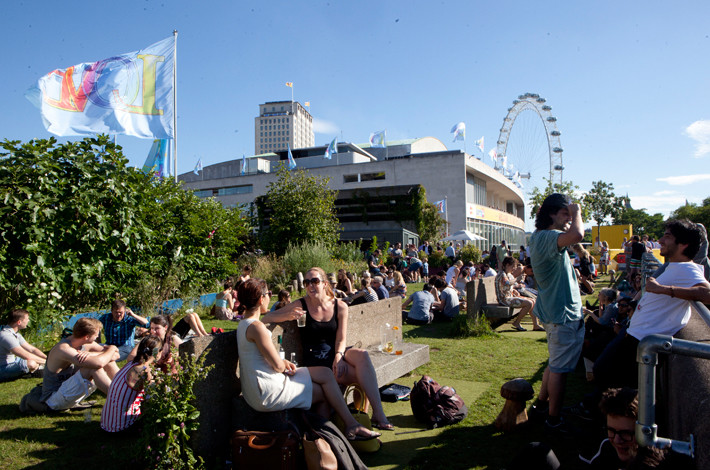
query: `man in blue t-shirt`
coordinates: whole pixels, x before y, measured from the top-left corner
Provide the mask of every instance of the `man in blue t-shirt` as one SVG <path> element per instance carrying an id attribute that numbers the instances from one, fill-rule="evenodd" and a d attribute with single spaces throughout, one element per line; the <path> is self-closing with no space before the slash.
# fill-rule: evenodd
<path id="1" fill-rule="evenodd" d="M 431 322 L 433 318 L 433 314 L 431 309 L 435 301 L 434 297 L 431 293 L 432 285 L 425 283 L 422 290 L 413 293 L 402 305 L 402 309 L 404 310 L 411 304 L 412 306 L 408 314 L 403 313 L 403 320 L 410 324 L 418 325 L 427 324 Z"/>
<path id="2" fill-rule="evenodd" d="M 530 238 L 530 256 L 538 288 L 538 297 L 533 312 L 544 325 L 548 341 L 549 363 L 544 373 L 542 385 L 535 408 L 540 413 L 548 406 L 546 426 L 547 431 L 563 433 L 567 431 L 567 427 L 562 424 L 561 413 L 567 374 L 575 369 L 581 353 L 584 336 L 582 305 L 576 274 L 566 248 L 581 241 L 583 237 L 583 225 L 579 205 L 571 202 L 567 196 L 555 192 L 546 198 L 536 216 L 536 230 Z"/>
<path id="3" fill-rule="evenodd" d="M 120 354 L 119 362 L 123 360 L 131 353 L 135 345 L 135 329 L 137 326 L 143 328 L 147 327 L 149 319 L 145 318 L 134 313 L 131 309 L 126 307 L 126 303 L 122 300 L 118 299 L 113 302 L 111 308 L 111 312 L 102 315 L 99 319 L 103 326 L 105 336 L 107 345 L 113 345 L 117 347 Z"/>

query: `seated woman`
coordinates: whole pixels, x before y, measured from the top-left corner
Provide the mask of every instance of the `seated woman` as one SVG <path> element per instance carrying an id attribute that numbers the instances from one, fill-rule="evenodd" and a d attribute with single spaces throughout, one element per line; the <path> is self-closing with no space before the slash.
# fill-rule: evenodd
<path id="1" fill-rule="evenodd" d="M 361 290 L 355 294 L 343 300 L 354 305 L 365 303 L 378 301 L 377 293 L 371 286 L 372 279 L 364 277 L 361 280 Z M 335 297 L 334 293 L 332 297 Z M 305 286 L 305 279 L 304 284 Z"/>
<path id="2" fill-rule="evenodd" d="M 197 337 L 210 335 L 205 330 L 202 322 L 198 314 L 193 311 L 188 310 L 183 318 L 174 325 L 173 330 L 181 339 L 185 339 L 191 330 L 192 330 Z"/>
<path id="3" fill-rule="evenodd" d="M 151 367 L 159 353 L 162 343 L 161 339 L 156 336 L 151 335 L 142 339 L 136 347 L 137 351 L 135 358 L 127 362 L 125 366 L 113 377 L 107 396 L 105 405 L 101 413 L 100 427 L 107 432 L 119 432 L 131 429 L 141 415 L 141 405 L 144 395 L 143 390 L 145 385 L 152 380 Z"/>
<path id="4" fill-rule="evenodd" d="M 353 383 L 358 383 L 373 406 L 372 425 L 379 430 L 390 430 L 395 429 L 389 422 L 383 410 L 375 371 L 367 351 L 346 346 L 347 342 L 346 338 L 348 315 L 348 307 L 345 302 L 335 299 L 327 283 L 325 273 L 320 267 L 314 267 L 307 272 L 304 281 L 307 291 L 306 297 L 298 300 L 283 309 L 268 314 L 262 319 L 266 323 L 275 323 L 295 320 L 303 314 L 306 314 L 306 327 L 298 328 L 303 346 L 303 361 L 306 366 L 322 366 L 331 368 L 338 384 L 346 386 Z"/>
<path id="5" fill-rule="evenodd" d="M 224 290 L 222 292 L 217 294 L 214 309 L 214 315 L 217 320 L 233 320 L 237 317 L 233 310 L 235 302 L 233 295 L 233 283 L 231 279 L 229 279 L 223 283 Z"/>
<path id="6" fill-rule="evenodd" d="M 291 295 L 289 291 L 285 289 L 281 289 L 278 294 L 278 299 L 276 303 L 275 302 L 270 311 L 274 311 L 284 307 L 291 303 Z"/>
<path id="7" fill-rule="evenodd" d="M 406 296 L 407 291 L 407 287 L 401 272 L 395 271 L 393 275 L 393 280 L 394 278 L 395 283 L 394 287 L 389 292 L 391 297 L 395 296 L 399 296 L 404 299 Z"/>
<path id="8" fill-rule="evenodd" d="M 336 288 L 343 292 L 347 295 L 351 295 L 356 292 L 353 288 L 353 286 L 350 280 L 347 276 L 347 273 L 345 269 L 338 269 Z"/>
<path id="9" fill-rule="evenodd" d="M 571 247 L 576 254 L 579 261 L 579 272 L 580 276 L 579 279 L 580 287 L 585 295 L 593 293 L 594 287 L 593 278 L 593 274 L 591 270 L 591 265 L 593 264 L 593 260 L 590 254 L 581 244 L 577 243 Z"/>
<path id="10" fill-rule="evenodd" d="M 531 313 L 535 302 L 532 298 L 521 297 L 516 288 L 518 285 L 511 273 L 515 267 L 516 263 L 515 259 L 511 257 L 505 257 L 502 262 L 502 271 L 497 274 L 495 282 L 496 294 L 499 304 L 515 308 L 521 308 L 520 312 L 513 321 L 512 328 L 518 331 L 527 331 L 520 323 L 523 317 L 529 313 L 532 319 L 534 331 L 543 331 L 544 329 L 540 326 L 536 317 Z"/>
<path id="11" fill-rule="evenodd" d="M 162 315 L 156 315 L 150 318 L 149 327 L 150 335 L 158 337 L 161 341 L 160 353 L 156 360 L 155 365 L 166 371 L 169 364 L 174 370 L 175 366 L 175 362 L 172 356 L 171 347 L 179 347 L 184 341 L 173 331 L 172 324 L 172 320 L 170 316 Z M 136 345 L 127 358 L 128 363 L 132 361 L 137 357 L 139 349 L 139 345 Z"/>
<path id="12" fill-rule="evenodd" d="M 237 331 L 241 385 L 244 398 L 248 405 L 257 411 L 270 412 L 293 408 L 308 409 L 316 404 L 325 418 L 329 417 L 328 404 L 344 420 L 346 427 L 345 435 L 348 440 L 369 440 L 380 436 L 359 424 L 350 413 L 332 373 L 325 367 L 306 367 L 298 368 L 291 362 L 281 358 L 273 344 L 271 333 L 259 319 L 260 315 L 266 313 L 271 295 L 264 280 L 251 278 L 239 287 L 238 295 L 244 308 L 244 318 L 239 324 Z"/>

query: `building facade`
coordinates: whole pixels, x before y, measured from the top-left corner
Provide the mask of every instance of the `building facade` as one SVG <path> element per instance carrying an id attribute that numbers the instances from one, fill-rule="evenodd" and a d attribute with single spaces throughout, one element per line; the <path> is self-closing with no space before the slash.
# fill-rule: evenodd
<path id="1" fill-rule="evenodd" d="M 415 231 L 402 215 L 407 194 L 421 187 L 426 190 L 427 199 L 431 202 L 446 199 L 446 214 L 450 234 L 463 228 L 483 237 L 485 241 L 475 242 L 483 250 L 504 240 L 514 248 L 525 243 L 524 218 L 525 205 L 522 192 L 510 179 L 478 159 L 459 150 L 448 150 L 441 141 L 431 137 L 388 143 L 386 148 L 372 148 L 367 144 L 339 143 L 337 152 L 331 160 L 324 159 L 325 146 L 297 149 L 292 152 L 298 167 L 329 178 L 331 188 L 339 191 L 336 207 L 342 224 L 341 240 L 367 239 L 376 234 L 379 240 L 397 241 L 386 234 L 400 230 Z M 246 175 L 240 176 L 241 158 L 205 167 L 201 176 L 190 172 L 180 175 L 181 180 L 200 197 L 214 197 L 227 207 L 245 206 L 253 208 L 254 199 L 268 192 L 268 185 L 275 181 L 277 166 L 286 164 L 287 151 L 256 155 L 247 159 Z"/>
<path id="2" fill-rule="evenodd" d="M 299 102 L 289 101 L 265 102 L 259 105 L 259 115 L 255 119 L 255 154 L 259 155 L 271 152 L 278 152 L 287 150 L 287 144 L 291 149 L 314 147 L 313 117 Z"/>

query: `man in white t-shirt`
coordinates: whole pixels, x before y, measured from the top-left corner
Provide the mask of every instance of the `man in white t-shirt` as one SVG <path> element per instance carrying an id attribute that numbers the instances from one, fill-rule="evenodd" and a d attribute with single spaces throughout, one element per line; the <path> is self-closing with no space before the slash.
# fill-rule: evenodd
<path id="1" fill-rule="evenodd" d="M 19 330 L 25 329 L 29 322 L 29 311 L 22 309 L 16 309 L 11 312 L 9 316 L 7 325 L 3 326 L 0 332 L 0 381 L 10 380 L 35 371 L 46 362 L 46 355 L 40 350 L 26 341 Z"/>
<path id="2" fill-rule="evenodd" d="M 619 386 L 637 386 L 637 377 L 636 350 L 640 341 L 651 334 L 674 335 L 688 323 L 691 314 L 690 297 L 679 298 L 675 293 L 674 288 L 682 289 L 684 293 L 688 291 L 694 292 L 698 298 L 710 295 L 710 284 L 704 279 L 702 266 L 691 262 L 699 248 L 701 237 L 699 228 L 689 220 L 669 220 L 665 225 L 665 231 L 659 242 L 661 246 L 660 253 L 668 262 L 666 269 L 653 284 L 664 285 L 663 289 L 653 289 L 645 292 L 641 298 L 626 331 L 622 331 L 609 345 L 595 363 L 594 376 L 602 387 Z"/>

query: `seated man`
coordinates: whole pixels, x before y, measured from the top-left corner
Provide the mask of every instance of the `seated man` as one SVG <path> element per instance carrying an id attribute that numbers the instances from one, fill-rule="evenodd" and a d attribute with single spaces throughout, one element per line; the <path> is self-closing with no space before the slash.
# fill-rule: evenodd
<path id="1" fill-rule="evenodd" d="M 147 327 L 149 319 L 136 315 L 131 309 L 126 307 L 125 301 L 118 299 L 113 302 L 111 308 L 111 312 L 103 315 L 99 319 L 103 326 L 106 339 L 105 343 L 109 345 L 113 345 L 118 348 L 120 355 L 118 361 L 125 360 L 134 348 L 135 342 L 135 330 L 136 326 L 143 327 Z"/>
<path id="2" fill-rule="evenodd" d="M 101 330 L 101 324 L 98 320 L 84 317 L 79 319 L 74 326 L 72 335 L 63 339 L 49 352 L 43 377 L 43 387 L 41 400 L 45 402 L 49 408 L 56 411 L 69 409 L 76 406 L 98 388 L 107 394 L 112 380 L 118 370 L 116 363 L 119 355 L 117 346 L 111 345 L 102 346 L 96 342 Z"/>
<path id="3" fill-rule="evenodd" d="M 407 308 L 411 304 L 413 304 L 408 314 L 403 316 L 403 321 L 409 324 L 418 325 L 428 324 L 432 321 L 433 317 L 431 309 L 435 301 L 435 297 L 431 294 L 432 286 L 425 283 L 421 291 L 414 292 L 402 305 L 403 310 Z"/>
<path id="4" fill-rule="evenodd" d="M 435 279 L 434 286 L 439 292 L 439 300 L 433 304 L 435 320 L 441 320 L 450 321 L 459 314 L 459 298 L 456 289 L 448 285 L 444 279 L 440 278 Z"/>
<path id="5" fill-rule="evenodd" d="M 40 350 L 27 342 L 19 331 L 26 328 L 29 322 L 29 311 L 22 309 L 16 309 L 9 314 L 7 325 L 2 327 L 0 331 L 0 381 L 12 380 L 25 374 L 34 372 L 44 364 L 47 356 Z"/>
<path id="6" fill-rule="evenodd" d="M 597 360 L 594 367 L 594 376 L 600 387 L 607 388 L 613 386 L 637 386 L 637 371 L 636 352 L 639 342 L 649 335 L 657 334 L 673 336 L 688 323 L 691 313 L 690 303 L 675 294 L 675 288 L 694 294 L 685 298 L 702 298 L 710 292 L 710 283 L 705 280 L 702 266 L 691 262 L 698 250 L 701 239 L 699 227 L 687 220 L 671 220 L 666 222 L 664 235 L 659 241 L 661 245 L 661 254 L 668 262 L 666 269 L 657 279 L 657 284 L 668 288 L 647 290 L 640 299 L 626 331 L 621 331 L 607 347 Z"/>
<path id="7" fill-rule="evenodd" d="M 378 300 L 381 300 L 389 298 L 389 293 L 387 289 L 383 284 L 384 280 L 381 276 L 374 276 L 372 279 L 372 287 L 375 291 L 377 295 Z"/>

